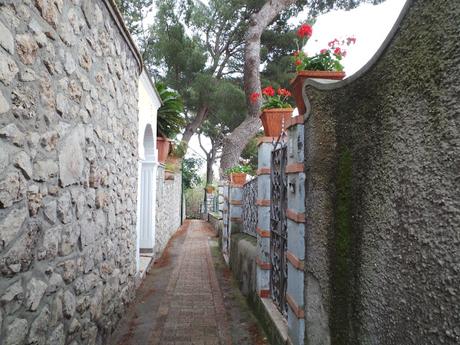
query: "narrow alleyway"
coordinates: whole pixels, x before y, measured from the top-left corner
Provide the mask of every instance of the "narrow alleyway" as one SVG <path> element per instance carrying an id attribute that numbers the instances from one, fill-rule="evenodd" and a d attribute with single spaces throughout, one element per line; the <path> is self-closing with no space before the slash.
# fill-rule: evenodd
<path id="1" fill-rule="evenodd" d="M 110 343 L 120 345 L 169 345 L 176 344 L 224 345 L 237 344 L 267 344 L 254 318 L 245 304 L 244 300 L 215 251 L 213 260 L 210 245 L 216 247 L 217 240 L 206 222 L 195 220 L 186 223 L 170 242 L 164 254 L 156 263 L 137 292 L 137 296 L 126 315 L 121 321 Z"/>

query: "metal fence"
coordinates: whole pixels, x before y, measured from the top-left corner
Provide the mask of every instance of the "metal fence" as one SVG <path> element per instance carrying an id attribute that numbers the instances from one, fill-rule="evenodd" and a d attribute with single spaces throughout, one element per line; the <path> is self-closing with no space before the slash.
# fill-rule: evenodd
<path id="1" fill-rule="evenodd" d="M 255 178 L 245 184 L 243 188 L 243 206 L 242 210 L 243 224 L 243 232 L 249 235 L 256 237 L 256 230 L 258 218 L 258 214 L 256 202 L 257 198 L 257 178 Z"/>
<path id="2" fill-rule="evenodd" d="M 287 220 L 286 216 L 287 202 L 287 176 L 285 172 L 287 161 L 287 147 L 283 145 L 272 152 L 271 169 L 271 198 L 270 221 L 271 238 L 270 241 L 270 258 L 271 262 L 270 287 L 272 298 L 276 305 L 283 315 L 287 315 L 286 289 L 287 285 L 287 264 L 286 260 L 287 242 Z"/>

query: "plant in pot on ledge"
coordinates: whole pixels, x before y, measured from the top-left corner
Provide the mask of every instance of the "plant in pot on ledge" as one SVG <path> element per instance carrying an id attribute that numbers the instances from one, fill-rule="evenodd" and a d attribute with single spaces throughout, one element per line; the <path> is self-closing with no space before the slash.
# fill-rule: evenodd
<path id="1" fill-rule="evenodd" d="M 215 191 L 215 187 L 211 184 L 208 184 L 205 189 L 207 190 L 205 191 L 209 194 L 213 193 Z"/>
<path id="2" fill-rule="evenodd" d="M 178 172 L 181 168 L 182 158 L 186 155 L 187 145 L 185 142 L 180 142 L 176 141 L 171 144 L 171 148 L 165 162 L 166 179 L 174 179 L 174 174 Z"/>
<path id="3" fill-rule="evenodd" d="M 340 61 L 346 56 L 346 51 L 343 46 L 353 44 L 357 41 L 354 37 L 349 37 L 345 40 L 334 39 L 328 43 L 328 47 L 323 49 L 317 54 L 309 57 L 302 49 L 307 43 L 313 32 L 312 27 L 308 24 L 303 24 L 297 31 L 297 35 L 302 42 L 296 41 L 297 49 L 294 53 L 292 59 L 296 69 L 297 73 L 296 77 L 291 82 L 294 96 L 298 110 L 300 115 L 304 114 L 306 110 L 302 95 L 303 80 L 307 78 L 312 78 L 336 80 L 342 80 L 345 76 L 344 68 Z"/>
<path id="4" fill-rule="evenodd" d="M 291 94 L 287 89 L 279 88 L 275 93 L 275 90 L 271 85 L 262 89 L 262 98 L 263 96 L 262 111 L 260 117 L 262 121 L 265 136 L 272 137 L 279 137 L 283 128 L 283 122 L 286 122 L 292 115 L 293 109 L 288 101 Z M 257 102 L 260 96 L 260 93 L 252 93 L 250 97 L 251 102 Z"/>
<path id="5" fill-rule="evenodd" d="M 168 89 L 166 85 L 160 82 L 155 85 L 162 101 L 162 104 L 158 111 L 158 134 L 157 138 L 158 160 L 161 163 L 165 163 L 171 148 L 171 139 L 175 137 L 179 133 L 186 124 L 185 119 L 182 114 L 184 109 L 182 100 L 177 92 Z"/>
<path id="6" fill-rule="evenodd" d="M 238 166 L 234 166 L 231 168 L 226 170 L 226 174 L 230 176 L 230 179 L 232 183 L 238 185 L 242 185 L 246 183 L 246 178 L 248 173 L 251 173 L 252 169 L 249 165 L 236 165 Z"/>

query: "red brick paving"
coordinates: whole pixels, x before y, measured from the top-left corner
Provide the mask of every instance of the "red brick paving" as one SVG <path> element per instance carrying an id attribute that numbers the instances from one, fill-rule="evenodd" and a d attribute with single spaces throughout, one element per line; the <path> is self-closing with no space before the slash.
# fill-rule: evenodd
<path id="1" fill-rule="evenodd" d="M 150 345 L 178 345 L 182 344 L 211 345 L 230 345 L 231 341 L 228 322 L 226 316 L 222 295 L 215 273 L 208 242 L 209 233 L 206 229 L 204 221 L 192 221 L 189 226 L 177 265 L 172 273 L 164 296 L 158 310 L 157 323 L 150 337 Z"/>

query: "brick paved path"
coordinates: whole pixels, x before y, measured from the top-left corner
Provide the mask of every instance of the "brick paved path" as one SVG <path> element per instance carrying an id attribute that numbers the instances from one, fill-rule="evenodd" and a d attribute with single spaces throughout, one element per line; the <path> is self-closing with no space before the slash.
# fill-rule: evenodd
<path id="1" fill-rule="evenodd" d="M 267 345 L 268 343 L 264 334 L 250 310 L 230 272 L 217 248 L 217 239 L 208 222 L 197 221 L 187 221 L 171 239 L 161 258 L 156 262 L 136 292 L 136 298 L 130 306 L 107 343 L 114 345 L 177 345 L 181 344 L 194 345 Z"/>
<path id="2" fill-rule="evenodd" d="M 216 278 L 208 242 L 209 233 L 204 230 L 201 221 L 192 221 L 190 225 L 183 245 L 178 264 L 171 275 L 163 300 L 158 311 L 158 321 L 150 341 L 150 345 L 166 345 L 193 344 L 206 345 L 231 344 L 229 329 L 221 292 Z"/>

